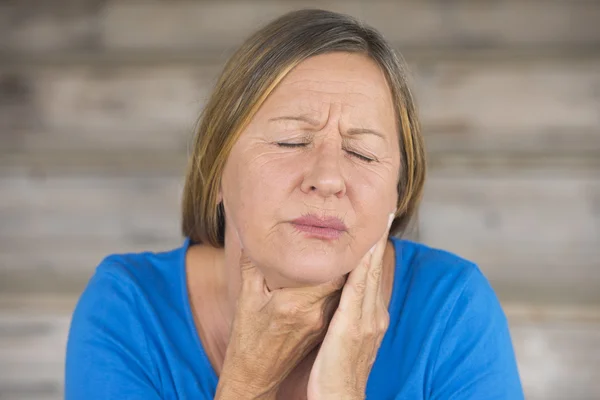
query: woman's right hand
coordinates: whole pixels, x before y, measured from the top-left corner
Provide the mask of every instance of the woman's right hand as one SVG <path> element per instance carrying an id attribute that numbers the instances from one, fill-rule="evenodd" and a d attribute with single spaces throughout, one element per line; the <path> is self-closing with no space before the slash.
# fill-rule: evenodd
<path id="1" fill-rule="evenodd" d="M 295 366 L 323 339 L 332 316 L 336 309 L 345 280 L 343 276 L 335 280 L 314 287 L 286 288 L 269 291 L 261 272 L 248 258 L 242 249 L 240 260 L 242 283 L 225 358 L 216 393 L 215 399 L 275 399 L 278 387 Z"/>

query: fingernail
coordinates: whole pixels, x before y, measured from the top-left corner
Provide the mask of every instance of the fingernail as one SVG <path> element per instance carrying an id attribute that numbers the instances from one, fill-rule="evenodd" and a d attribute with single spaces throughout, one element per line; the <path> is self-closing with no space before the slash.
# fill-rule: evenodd
<path id="1" fill-rule="evenodd" d="M 394 213 L 390 213 L 388 222 L 388 226 L 387 229 L 389 230 L 395 217 L 395 214 Z"/>
<path id="2" fill-rule="evenodd" d="M 369 253 L 371 256 L 374 252 L 377 246 L 377 244 L 374 245 L 374 247 L 373 245 L 369 251 Z"/>
<path id="3" fill-rule="evenodd" d="M 237 229 L 234 228 L 234 232 L 235 232 L 238 239 L 238 242 L 240 246 L 240 248 L 242 251 L 244 247 L 243 246 L 241 239 L 237 230 Z"/>

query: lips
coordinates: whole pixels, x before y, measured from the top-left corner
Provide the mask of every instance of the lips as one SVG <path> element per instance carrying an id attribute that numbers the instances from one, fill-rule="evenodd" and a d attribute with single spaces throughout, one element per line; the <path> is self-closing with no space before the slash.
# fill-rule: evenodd
<path id="1" fill-rule="evenodd" d="M 298 230 L 306 234 L 311 237 L 322 239 L 331 240 L 339 238 L 347 229 L 347 227 L 341 219 L 334 217 L 321 218 L 315 215 L 306 215 L 292 221 L 293 226 Z"/>
<path id="2" fill-rule="evenodd" d="M 315 215 L 307 215 L 302 217 L 301 217 L 294 220 L 293 223 L 297 225 L 311 226 L 316 227 L 334 229 L 339 231 L 343 231 L 347 230 L 347 228 L 343 221 L 338 218 L 334 217 L 321 218 Z"/>

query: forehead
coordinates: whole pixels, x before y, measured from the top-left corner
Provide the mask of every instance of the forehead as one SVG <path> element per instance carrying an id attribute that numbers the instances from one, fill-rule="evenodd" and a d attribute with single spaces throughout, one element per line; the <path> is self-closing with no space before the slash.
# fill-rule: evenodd
<path id="1" fill-rule="evenodd" d="M 340 103 L 362 113 L 374 112 L 378 114 L 382 112 L 388 113 L 393 110 L 393 104 L 391 92 L 384 74 L 380 67 L 370 58 L 362 54 L 338 52 L 315 56 L 301 62 L 288 73 L 265 102 L 264 107 L 269 108 L 301 108 L 307 111 L 320 109 L 323 103 Z"/>

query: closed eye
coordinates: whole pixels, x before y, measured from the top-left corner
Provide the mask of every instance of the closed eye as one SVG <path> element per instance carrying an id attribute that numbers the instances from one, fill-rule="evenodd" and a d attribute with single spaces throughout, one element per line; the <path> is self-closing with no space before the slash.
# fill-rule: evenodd
<path id="1" fill-rule="evenodd" d="M 361 160 L 369 163 L 372 162 L 376 161 L 376 160 L 365 156 L 356 152 L 347 150 L 347 153 Z"/>
<path id="2" fill-rule="evenodd" d="M 359 153 L 349 150 L 345 150 L 347 153 L 354 157 L 358 158 L 358 159 L 368 163 L 376 161 L 376 160 L 365 156 Z M 308 143 L 292 143 L 278 142 L 277 145 L 281 147 L 292 148 L 304 147 L 308 145 Z"/>
<path id="3" fill-rule="evenodd" d="M 276 144 L 281 147 L 287 147 L 291 148 L 298 147 L 303 147 L 307 145 L 309 143 L 282 143 L 280 142 Z"/>

